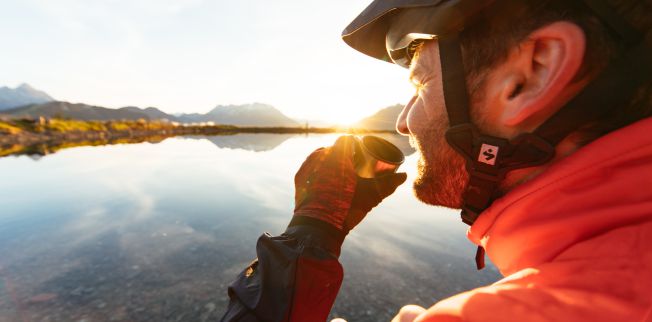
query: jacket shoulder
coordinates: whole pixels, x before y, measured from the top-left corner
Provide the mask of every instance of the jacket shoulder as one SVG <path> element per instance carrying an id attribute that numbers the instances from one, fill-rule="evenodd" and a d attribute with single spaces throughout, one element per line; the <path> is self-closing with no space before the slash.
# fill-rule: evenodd
<path id="1" fill-rule="evenodd" d="M 415 322 L 464 322 L 533 321 L 553 321 L 568 320 L 549 310 L 557 306 L 553 296 L 540 289 L 513 283 L 507 284 L 497 284 L 468 291 L 438 302 L 418 318 Z"/>
<path id="2" fill-rule="evenodd" d="M 516 273 L 492 285 L 465 292 L 441 301 L 431 307 L 415 321 L 420 322 L 436 322 L 463 321 L 467 322 L 532 321 L 627 321 L 636 320 L 637 310 L 633 304 L 606 293 L 596 292 L 590 289 L 576 288 L 569 285 L 555 285 L 555 283 L 542 283 L 546 278 L 545 270 L 533 269 L 527 269 Z"/>

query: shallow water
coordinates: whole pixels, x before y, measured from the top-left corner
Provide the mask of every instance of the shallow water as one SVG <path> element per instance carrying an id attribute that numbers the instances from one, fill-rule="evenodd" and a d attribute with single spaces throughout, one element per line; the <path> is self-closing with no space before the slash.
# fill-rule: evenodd
<path id="1" fill-rule="evenodd" d="M 293 205 L 293 176 L 306 156 L 315 148 L 332 144 L 337 135 L 238 134 L 230 136 L 171 138 L 157 144 L 146 143 L 65 149 L 55 154 L 39 157 L 0 157 L 0 321 L 215 321 L 223 312 L 227 304 L 226 288 L 240 270 L 255 257 L 255 241 L 263 231 L 280 234 L 290 218 Z M 345 270 L 344 282 L 331 315 L 354 321 L 388 321 L 402 305 L 412 303 L 428 306 L 447 296 L 498 280 L 498 274 L 493 265 L 478 273 L 474 266 L 475 247 L 465 239 L 465 228 L 454 211 L 423 205 L 414 198 L 409 184 L 405 184 L 371 213 L 365 221 L 348 236 L 341 257 Z M 412 153 L 401 168 L 413 179 L 417 156 Z M 410 152 L 404 140 L 392 137 L 406 152 Z"/>

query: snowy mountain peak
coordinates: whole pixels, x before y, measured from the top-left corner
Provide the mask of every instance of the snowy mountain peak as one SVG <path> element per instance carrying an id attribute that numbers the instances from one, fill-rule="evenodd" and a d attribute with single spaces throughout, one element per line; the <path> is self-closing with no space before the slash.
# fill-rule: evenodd
<path id="1" fill-rule="evenodd" d="M 53 101 L 54 99 L 46 93 L 36 89 L 26 83 L 22 83 L 17 87 L 13 89 L 5 86 L 0 88 L 0 110 L 4 110 L 27 105 L 44 103 Z"/>

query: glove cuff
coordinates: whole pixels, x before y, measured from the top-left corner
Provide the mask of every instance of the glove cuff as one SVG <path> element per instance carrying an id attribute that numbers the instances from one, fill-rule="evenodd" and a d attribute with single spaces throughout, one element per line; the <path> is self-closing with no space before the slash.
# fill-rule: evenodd
<path id="1" fill-rule="evenodd" d="M 327 223 L 321 220 L 305 216 L 294 216 L 284 233 L 300 240 L 308 246 L 316 246 L 322 248 L 336 257 L 340 256 L 341 246 L 347 233 L 342 231 Z"/>

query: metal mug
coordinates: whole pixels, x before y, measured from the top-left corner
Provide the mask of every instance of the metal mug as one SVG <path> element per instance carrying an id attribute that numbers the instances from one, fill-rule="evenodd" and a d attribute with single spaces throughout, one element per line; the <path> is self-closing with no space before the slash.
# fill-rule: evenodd
<path id="1" fill-rule="evenodd" d="M 360 138 L 356 138 L 358 143 L 356 146 L 354 154 L 354 164 L 356 172 L 360 177 L 367 178 L 373 178 L 384 174 L 395 173 L 400 165 L 404 162 L 404 156 L 400 149 L 388 141 L 379 137 L 367 135 Z"/>

